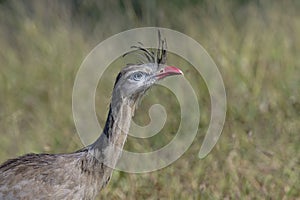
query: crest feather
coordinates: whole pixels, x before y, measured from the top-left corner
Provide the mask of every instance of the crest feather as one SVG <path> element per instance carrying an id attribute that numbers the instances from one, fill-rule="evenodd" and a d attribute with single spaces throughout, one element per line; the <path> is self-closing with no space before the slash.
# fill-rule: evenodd
<path id="1" fill-rule="evenodd" d="M 143 44 L 140 42 L 138 42 L 139 45 L 130 46 L 135 50 L 126 53 L 122 56 L 124 57 L 128 55 L 135 55 L 138 59 L 138 63 L 136 64 L 156 63 L 157 64 L 166 64 L 167 58 L 167 46 L 166 39 L 164 38 L 162 39 L 160 30 L 158 30 L 158 47 L 156 50 L 156 51 L 149 49 L 145 48 Z"/>

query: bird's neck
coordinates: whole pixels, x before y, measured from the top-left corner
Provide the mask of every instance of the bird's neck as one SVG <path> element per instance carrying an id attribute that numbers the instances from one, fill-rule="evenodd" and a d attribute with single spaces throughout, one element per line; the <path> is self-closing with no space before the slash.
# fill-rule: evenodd
<path id="1" fill-rule="evenodd" d="M 135 106 L 131 101 L 127 100 L 123 100 L 123 101 L 114 105 L 114 109 L 112 104 L 110 106 L 109 112 L 106 123 L 103 132 L 104 136 L 105 135 L 109 142 L 110 142 L 114 145 L 119 148 L 123 148 L 130 126 L 131 119 L 134 113 Z"/>
<path id="2" fill-rule="evenodd" d="M 131 119 L 134 113 L 135 107 L 135 102 L 127 99 L 123 99 L 115 101 L 113 98 L 112 100 L 106 122 L 103 132 L 100 136 L 90 147 L 89 152 L 98 160 L 102 161 L 110 167 L 114 167 L 118 159 L 121 155 L 122 150 L 127 137 L 130 126 Z"/>

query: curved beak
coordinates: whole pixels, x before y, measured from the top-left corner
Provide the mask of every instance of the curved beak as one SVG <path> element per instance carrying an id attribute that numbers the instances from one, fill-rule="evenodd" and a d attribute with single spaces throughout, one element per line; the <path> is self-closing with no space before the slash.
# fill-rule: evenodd
<path id="1" fill-rule="evenodd" d="M 159 80 L 164 78 L 168 76 L 177 75 L 183 75 L 183 73 L 179 68 L 172 66 L 166 66 L 160 70 L 156 75 L 156 76 L 158 79 Z"/>

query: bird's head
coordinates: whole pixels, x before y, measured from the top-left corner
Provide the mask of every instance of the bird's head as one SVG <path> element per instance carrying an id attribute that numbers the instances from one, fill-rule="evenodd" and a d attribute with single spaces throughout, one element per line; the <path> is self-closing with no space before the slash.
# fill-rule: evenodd
<path id="1" fill-rule="evenodd" d="M 134 99 L 145 93 L 150 87 L 158 81 L 166 77 L 174 75 L 178 75 L 183 74 L 181 70 L 173 66 L 161 65 L 157 66 L 153 63 L 147 63 L 149 64 L 135 65 L 131 65 L 126 67 L 122 69 L 117 78 L 115 85 L 114 90 L 120 94 L 122 98 L 130 98 Z"/>
<path id="2" fill-rule="evenodd" d="M 118 75 L 115 83 L 113 95 L 123 99 L 133 100 L 135 102 L 140 99 L 147 90 L 158 81 L 166 77 L 174 75 L 179 75 L 183 74 L 181 70 L 177 67 L 171 66 L 166 65 L 166 56 L 167 58 L 166 49 L 166 44 L 165 40 L 161 40 L 159 34 L 159 46 L 158 50 L 154 53 L 154 52 L 139 46 L 134 46 L 137 50 L 132 53 L 143 55 L 145 59 L 142 63 L 136 64 L 130 64 L 123 68 Z"/>

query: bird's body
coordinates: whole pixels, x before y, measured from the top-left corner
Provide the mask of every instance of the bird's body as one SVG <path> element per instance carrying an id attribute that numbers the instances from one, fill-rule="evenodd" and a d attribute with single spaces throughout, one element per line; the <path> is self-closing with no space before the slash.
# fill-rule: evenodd
<path id="1" fill-rule="evenodd" d="M 16 159 L 10 160 L 4 164 L 1 170 L 0 181 L 0 199 L 71 199 L 94 199 L 100 188 L 104 186 L 104 176 L 105 166 L 86 151 L 67 154 L 28 154 Z M 61 169 L 65 169 L 62 175 Z"/>
<path id="2" fill-rule="evenodd" d="M 125 109 L 121 109 L 118 113 L 122 112 L 124 117 L 120 122 L 116 122 L 106 125 L 112 127 L 106 130 L 115 133 L 108 137 L 103 133 L 96 142 L 76 152 L 67 154 L 28 154 L 18 158 L 9 160 L 0 166 L 0 199 L 31 199 L 36 196 L 39 199 L 58 199 L 83 200 L 94 199 L 100 190 L 107 185 L 113 172 L 112 168 L 106 165 L 114 166 L 121 152 L 109 147 L 112 147 L 108 144 L 113 143 L 117 148 L 122 148 L 126 139 L 129 126 L 127 118 L 131 118 L 132 110 L 126 105 L 124 105 Z M 108 143 L 106 138 L 110 138 Z"/>
<path id="3" fill-rule="evenodd" d="M 167 76 L 183 73 L 177 68 L 165 65 L 166 57 L 166 51 L 163 49 L 164 45 L 164 41 L 160 41 L 162 46 L 160 53 L 155 55 L 146 49 L 140 48 L 144 53 L 150 63 L 134 65 L 129 65 L 122 69 L 117 78 L 115 83 L 108 115 L 104 129 L 102 133 L 94 143 L 84 148 L 73 153 L 65 154 L 29 154 L 13 159 L 7 161 L 0 166 L 0 199 L 60 199 L 85 200 L 94 199 L 101 189 L 106 186 L 109 181 L 115 166 L 120 156 L 129 131 L 130 123 L 132 117 L 137 103 L 146 91 L 157 81 Z"/>

